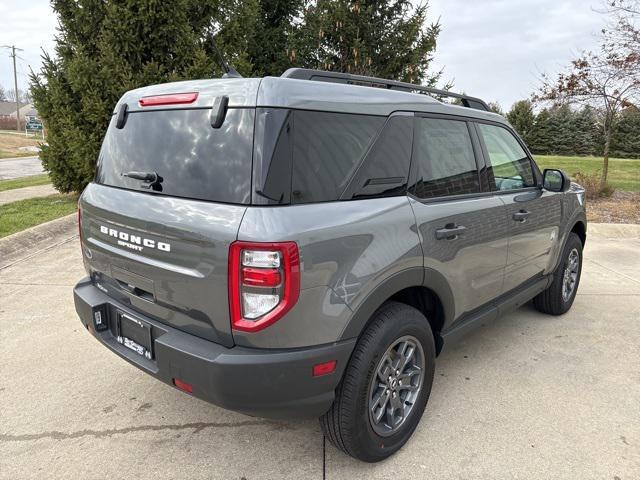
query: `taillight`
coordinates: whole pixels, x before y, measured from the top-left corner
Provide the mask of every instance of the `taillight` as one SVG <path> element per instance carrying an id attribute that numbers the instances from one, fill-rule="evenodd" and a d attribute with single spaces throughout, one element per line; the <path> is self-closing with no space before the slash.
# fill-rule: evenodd
<path id="1" fill-rule="evenodd" d="M 166 94 L 143 97 L 139 99 L 139 105 L 142 107 L 166 105 L 187 104 L 193 103 L 198 97 L 198 92 L 189 92 L 187 93 Z"/>
<path id="2" fill-rule="evenodd" d="M 299 298 L 300 284 L 299 252 L 296 242 L 260 243 L 236 241 L 231 244 L 229 255 L 229 298 L 232 329 L 251 332 L 258 331 L 274 323 L 287 313 L 295 304 Z"/>

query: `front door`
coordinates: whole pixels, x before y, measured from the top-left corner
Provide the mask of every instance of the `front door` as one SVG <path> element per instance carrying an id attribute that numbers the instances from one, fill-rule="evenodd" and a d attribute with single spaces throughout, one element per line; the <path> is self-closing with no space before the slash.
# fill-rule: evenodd
<path id="1" fill-rule="evenodd" d="M 507 292 L 530 280 L 550 272 L 553 252 L 559 241 L 559 227 L 561 219 L 561 195 L 542 190 L 533 167 L 533 162 L 513 133 L 505 127 L 491 124 L 478 123 L 477 128 L 484 151 L 489 179 L 489 186 L 504 203 L 506 219 L 510 226 L 509 250 L 505 272 L 503 292 Z"/>

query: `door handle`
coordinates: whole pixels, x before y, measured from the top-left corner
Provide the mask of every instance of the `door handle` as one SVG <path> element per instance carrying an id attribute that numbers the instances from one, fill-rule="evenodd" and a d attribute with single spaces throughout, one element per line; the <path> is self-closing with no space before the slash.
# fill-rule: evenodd
<path id="1" fill-rule="evenodd" d="M 455 239 L 460 235 L 464 234 L 466 230 L 466 227 L 461 225 L 457 226 L 454 224 L 448 224 L 443 228 L 436 230 L 436 239 L 440 240 L 441 239 L 447 239 L 451 240 Z"/>
<path id="2" fill-rule="evenodd" d="M 530 214 L 531 213 L 525 210 L 521 210 L 513 214 L 512 218 L 516 221 L 523 223 L 526 221 Z"/>

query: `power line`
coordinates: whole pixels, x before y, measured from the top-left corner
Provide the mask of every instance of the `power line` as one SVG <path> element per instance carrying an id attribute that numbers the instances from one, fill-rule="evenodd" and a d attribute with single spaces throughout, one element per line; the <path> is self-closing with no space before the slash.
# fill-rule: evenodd
<path id="1" fill-rule="evenodd" d="M 17 118 L 16 126 L 16 130 L 20 132 L 20 114 L 19 93 L 17 80 L 16 59 L 16 51 L 23 51 L 23 49 L 18 48 L 14 45 L 3 45 L 2 48 L 6 48 L 11 50 L 11 54 L 9 56 L 13 59 L 14 82 L 15 93 L 16 107 L 16 120 Z"/>

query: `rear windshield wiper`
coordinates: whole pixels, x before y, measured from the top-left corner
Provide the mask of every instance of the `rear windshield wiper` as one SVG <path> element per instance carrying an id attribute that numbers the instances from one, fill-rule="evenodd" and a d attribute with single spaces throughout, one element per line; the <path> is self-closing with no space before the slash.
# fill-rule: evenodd
<path id="1" fill-rule="evenodd" d="M 148 185 L 142 185 L 142 188 L 152 188 L 155 190 L 161 190 L 161 186 L 160 184 L 164 179 L 155 172 L 149 172 L 131 171 L 122 173 L 122 177 L 123 176 L 141 181 Z"/>

